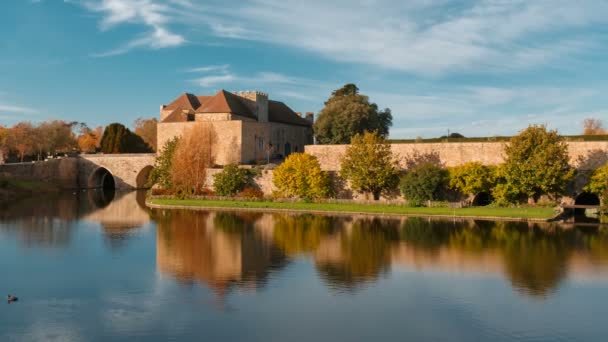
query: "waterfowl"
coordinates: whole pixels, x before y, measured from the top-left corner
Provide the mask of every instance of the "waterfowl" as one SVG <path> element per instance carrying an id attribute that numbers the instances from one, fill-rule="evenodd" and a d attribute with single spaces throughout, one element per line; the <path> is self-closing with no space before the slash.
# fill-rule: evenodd
<path id="1" fill-rule="evenodd" d="M 9 303 L 18 301 L 18 297 L 10 295 L 8 295 L 7 298 L 7 302 Z"/>

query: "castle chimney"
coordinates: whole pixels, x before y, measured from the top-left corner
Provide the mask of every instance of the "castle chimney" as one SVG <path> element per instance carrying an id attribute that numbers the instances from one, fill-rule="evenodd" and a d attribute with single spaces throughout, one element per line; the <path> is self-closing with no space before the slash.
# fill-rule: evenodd
<path id="1" fill-rule="evenodd" d="M 311 122 L 312 124 L 314 121 L 314 113 L 312 112 L 306 112 L 306 114 L 305 119 Z"/>

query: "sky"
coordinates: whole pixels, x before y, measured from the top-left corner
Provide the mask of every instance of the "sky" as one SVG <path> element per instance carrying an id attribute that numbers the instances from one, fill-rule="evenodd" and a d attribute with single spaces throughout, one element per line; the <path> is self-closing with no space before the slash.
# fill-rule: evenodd
<path id="1" fill-rule="evenodd" d="M 394 117 L 390 138 L 436 137 L 453 131 L 469 136 L 513 135 L 530 124 L 543 124 L 564 134 L 580 134 L 584 117 L 608 119 L 608 0 L 472 0 L 468 1 L 430 0 L 240 0 L 2 0 L 0 28 L 0 124 L 11 125 L 22 120 L 35 121 L 58 119 L 87 122 L 91 127 L 118 121 L 130 125 L 138 117 L 158 117 L 159 106 L 170 102 L 181 93 L 213 94 L 220 90 L 261 90 L 299 112 L 320 111 L 332 91 L 347 83 L 354 83 L 381 108 L 391 108 Z"/>

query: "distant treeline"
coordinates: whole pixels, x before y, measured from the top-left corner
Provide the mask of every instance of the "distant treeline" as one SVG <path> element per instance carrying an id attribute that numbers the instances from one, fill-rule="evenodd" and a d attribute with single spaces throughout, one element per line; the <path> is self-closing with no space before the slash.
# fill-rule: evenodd
<path id="1" fill-rule="evenodd" d="M 59 155 L 82 152 L 87 153 L 130 153 L 151 152 L 156 149 L 156 119 L 146 119 L 140 118 L 135 121 L 135 132 L 132 132 L 122 124 L 114 123 L 105 127 L 99 126 L 93 129 L 83 122 L 68 122 L 61 120 L 53 120 L 34 123 L 27 121 L 21 122 L 9 127 L 0 125 L 0 152 L 4 162 L 19 162 L 41 160 Z"/>

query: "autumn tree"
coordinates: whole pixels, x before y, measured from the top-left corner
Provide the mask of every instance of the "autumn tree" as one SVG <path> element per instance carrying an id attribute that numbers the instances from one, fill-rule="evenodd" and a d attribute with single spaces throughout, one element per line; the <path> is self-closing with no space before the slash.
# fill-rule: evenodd
<path id="1" fill-rule="evenodd" d="M 331 192 L 330 185 L 330 181 L 328 175 L 322 170 L 316 157 L 305 153 L 291 153 L 280 166 L 273 171 L 273 183 L 277 189 L 277 193 L 281 196 L 298 198 L 308 200 L 324 198 L 329 197 Z"/>
<path id="2" fill-rule="evenodd" d="M 362 134 L 357 134 L 352 138 L 351 145 L 347 148 L 344 156 L 341 161 L 341 176 L 349 181 L 352 189 L 357 192 L 372 193 L 374 200 L 378 200 L 382 192 L 394 189 L 397 185 L 399 181 L 399 173 L 396 161 L 389 145 L 380 134 L 374 133 L 366 132 Z"/>
<path id="3" fill-rule="evenodd" d="M 77 142 L 79 150 L 83 152 L 95 152 L 100 146 L 101 139 L 103 134 L 103 129 L 100 125 L 94 130 L 90 129 L 87 125 L 82 125 L 79 134 L 77 138 Z"/>
<path id="4" fill-rule="evenodd" d="M 606 130 L 603 127 L 603 123 L 600 119 L 592 118 L 586 118 L 583 122 L 583 134 L 586 135 L 597 135 L 606 134 Z"/>
<path id="5" fill-rule="evenodd" d="M 171 172 L 171 178 L 172 186 L 176 193 L 182 196 L 199 195 L 204 192 L 206 184 L 206 170 L 213 165 L 215 160 L 214 156 L 214 152 L 217 140 L 216 134 L 210 126 L 204 125 L 197 125 L 186 131 L 179 141 L 176 148 L 172 159 Z"/>
<path id="6" fill-rule="evenodd" d="M 53 154 L 60 152 L 68 152 L 77 146 L 77 140 L 73 130 L 74 127 L 80 125 L 85 125 L 77 122 L 66 122 L 59 120 L 55 120 L 51 121 L 46 121 L 41 123 L 37 128 L 36 140 L 37 140 L 39 151 L 44 151 Z"/>
<path id="7" fill-rule="evenodd" d="M 546 194 L 554 197 L 563 193 L 574 174 L 574 170 L 569 164 L 569 158 L 567 146 L 555 130 L 548 131 L 544 125 L 532 125 L 513 138 L 505 148 L 505 163 L 500 169 L 501 177 L 499 191 L 504 187 L 511 195 L 518 194 L 524 195 L 531 199 L 536 199 L 542 195 Z"/>
<path id="8" fill-rule="evenodd" d="M 10 130 L 7 137 L 7 144 L 13 149 L 17 152 L 20 162 L 24 162 L 24 157 L 35 152 L 34 138 L 35 134 L 35 130 L 33 125 L 29 122 L 21 122 L 14 125 Z"/>
<path id="9" fill-rule="evenodd" d="M 389 129 L 392 124 L 392 115 L 390 109 L 379 110 L 376 104 L 370 102 L 368 97 L 359 93 L 357 86 L 353 84 L 346 84 L 341 88 L 334 91 L 329 99 L 325 102 L 325 106 L 319 114 L 314 126 L 315 135 L 318 143 L 323 144 L 348 144 L 353 136 L 364 133 L 366 131 L 376 131 L 380 136 L 384 137 L 388 136 Z"/>
<path id="10" fill-rule="evenodd" d="M 157 151 L 157 126 L 158 122 L 156 118 L 147 119 L 143 118 L 139 118 L 135 120 L 134 125 L 135 129 L 134 130 L 135 134 L 139 135 L 144 141 L 153 151 Z"/>

